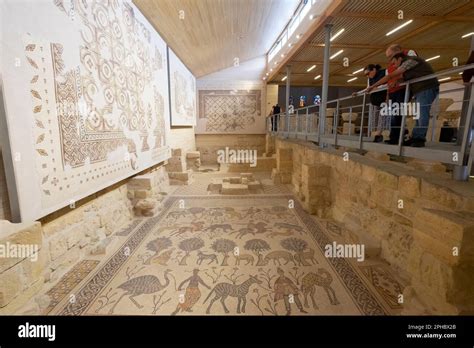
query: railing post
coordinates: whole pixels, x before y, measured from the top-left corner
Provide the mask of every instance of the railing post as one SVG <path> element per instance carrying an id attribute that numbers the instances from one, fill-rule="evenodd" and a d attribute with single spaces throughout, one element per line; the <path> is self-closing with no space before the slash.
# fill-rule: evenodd
<path id="1" fill-rule="evenodd" d="M 339 105 L 340 101 L 338 99 L 336 103 L 336 108 L 334 116 L 333 126 L 334 136 L 334 147 L 338 146 L 337 145 L 337 129 L 339 118 Z"/>
<path id="2" fill-rule="evenodd" d="M 287 65 L 286 68 L 286 77 L 287 75 L 286 84 L 286 110 L 286 118 L 287 130 L 286 128 L 287 134 L 287 138 L 289 138 L 290 132 L 290 128 L 289 105 L 290 91 L 291 69 L 291 65 Z"/>
<path id="3" fill-rule="evenodd" d="M 306 118 L 305 133 L 304 131 L 305 136 L 305 140 L 309 139 L 308 138 L 308 134 L 310 132 L 308 132 L 309 116 L 309 106 L 306 110 Z"/>
<path id="4" fill-rule="evenodd" d="M 405 113 L 403 112 L 401 125 L 400 128 L 400 133 L 399 137 L 398 150 L 399 156 L 401 156 L 404 136 L 406 117 Z M 407 105 L 410 96 L 410 92 L 409 87 L 410 83 L 409 81 L 406 83 L 404 101 L 405 105 Z"/>
<path id="5" fill-rule="evenodd" d="M 374 108 L 372 104 L 369 104 L 368 122 L 368 135 L 369 137 L 372 133 L 372 119 L 374 111 Z"/>
<path id="6" fill-rule="evenodd" d="M 319 147 L 322 148 L 325 146 L 321 143 L 321 135 L 325 133 L 325 128 L 326 114 L 328 93 L 329 75 L 329 69 L 330 47 L 331 31 L 333 24 L 325 24 L 325 43 L 324 50 L 323 73 L 322 96 L 321 100 L 319 118 L 319 133 L 318 137 Z"/>
<path id="7" fill-rule="evenodd" d="M 435 141 L 435 137 L 437 118 L 438 117 L 440 110 L 440 99 L 439 94 L 438 94 L 434 102 L 433 119 L 432 126 L 431 141 L 433 142 Z M 428 128 L 429 126 L 429 121 L 428 123 Z"/>
<path id="8" fill-rule="evenodd" d="M 462 163 L 453 167 L 453 179 L 461 181 L 468 181 L 471 170 L 469 163 L 472 165 L 472 157 L 474 156 L 473 147 L 474 142 L 472 138 L 474 122 L 473 123 L 474 113 L 474 77 L 466 88 L 463 100 L 467 100 L 468 107 L 464 103 L 462 108 L 460 124 L 463 128 L 463 135 L 461 140 L 458 136 L 458 143 L 461 147 L 461 152 L 457 159 Z"/>
<path id="9" fill-rule="evenodd" d="M 298 138 L 299 128 L 299 110 L 297 110 L 295 117 L 296 117 L 296 121 L 295 138 Z"/>
<path id="10" fill-rule="evenodd" d="M 359 145 L 359 149 L 362 149 L 363 139 L 363 131 L 364 121 L 365 105 L 366 99 L 366 95 L 364 92 L 363 99 L 362 109 L 361 122 L 360 128 Z"/>
<path id="11" fill-rule="evenodd" d="M 350 106 L 349 111 L 350 114 L 349 119 L 349 135 L 348 133 L 349 137 L 351 135 L 351 131 L 352 117 L 352 106 Z"/>

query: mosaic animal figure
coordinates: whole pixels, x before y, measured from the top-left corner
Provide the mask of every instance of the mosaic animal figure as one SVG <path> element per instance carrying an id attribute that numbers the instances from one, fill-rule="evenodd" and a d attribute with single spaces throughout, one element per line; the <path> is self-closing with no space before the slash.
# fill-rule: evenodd
<path id="1" fill-rule="evenodd" d="M 242 218 L 241 214 L 236 211 L 235 210 L 234 208 L 230 207 L 224 207 L 223 209 L 226 215 L 230 218 L 235 218 L 240 219 Z"/>
<path id="2" fill-rule="evenodd" d="M 218 263 L 217 255 L 213 254 L 206 254 L 199 250 L 198 249 L 197 256 L 198 256 L 197 260 L 197 264 L 200 265 L 201 265 L 202 261 L 207 260 L 209 260 L 209 264 L 213 263 L 211 262 L 216 262 L 217 265 Z"/>
<path id="3" fill-rule="evenodd" d="M 179 211 L 173 211 L 169 213 L 168 213 L 166 217 L 170 219 L 174 219 L 174 221 L 176 221 L 181 217 L 185 217 L 186 215 L 185 211 L 181 210 L 177 210 Z"/>
<path id="4" fill-rule="evenodd" d="M 246 265 L 247 265 L 251 264 L 253 267 L 254 261 L 254 256 L 250 254 L 240 254 L 238 255 L 234 255 L 234 256 L 236 260 L 235 265 L 240 265 L 241 260 L 242 261 L 246 261 L 247 262 Z"/>
<path id="5" fill-rule="evenodd" d="M 157 256 L 156 256 L 151 259 L 151 263 L 155 263 L 163 266 L 167 266 L 167 263 L 170 259 L 174 248 L 168 250 L 163 252 Z"/>
<path id="6" fill-rule="evenodd" d="M 287 232 L 294 232 L 303 233 L 304 231 L 304 230 L 301 226 L 297 225 L 280 222 L 274 224 L 274 227 L 282 229 L 286 231 Z"/>
<path id="7" fill-rule="evenodd" d="M 258 234 L 261 234 L 267 232 L 268 230 L 266 227 L 266 223 L 260 221 L 260 222 L 256 223 L 256 224 L 251 221 L 247 224 L 247 227 L 242 228 L 235 232 L 237 233 L 236 237 L 240 239 L 244 237 L 245 235 L 250 234 L 254 235 Z"/>
<path id="8" fill-rule="evenodd" d="M 193 215 L 194 218 L 201 218 L 207 209 L 200 207 L 192 207 L 187 209 L 186 208 L 186 213 L 189 214 Z"/>
<path id="9" fill-rule="evenodd" d="M 131 279 L 125 282 L 117 287 L 124 291 L 109 311 L 109 314 L 112 314 L 115 308 L 120 301 L 124 296 L 128 296 L 131 301 L 139 308 L 143 308 L 143 305 L 140 305 L 135 299 L 135 297 L 141 295 L 146 294 L 150 294 L 158 292 L 164 289 L 169 285 L 170 281 L 167 275 L 172 271 L 168 269 L 164 273 L 164 278 L 165 282 L 161 283 L 159 279 L 153 275 L 149 275 L 139 276 Z"/>
<path id="10" fill-rule="evenodd" d="M 224 216 L 224 212 L 221 210 L 215 209 L 211 209 L 206 215 L 214 221 L 218 220 L 218 218 L 223 218 Z"/>
<path id="11" fill-rule="evenodd" d="M 189 232 L 195 232 L 202 231 L 204 224 L 204 222 L 202 221 L 199 221 L 195 222 L 190 222 L 192 223 L 188 226 L 183 226 L 178 228 L 175 232 L 171 233 L 172 236 L 179 235 Z"/>
<path id="12" fill-rule="evenodd" d="M 266 265 L 271 261 L 273 261 L 274 265 L 278 265 L 281 266 L 280 258 L 281 259 L 282 259 L 287 262 L 283 264 L 286 265 L 290 262 L 292 262 L 296 264 L 293 258 L 293 256 L 290 252 L 282 250 L 276 250 L 278 251 L 273 251 L 267 254 L 264 258 L 264 265 Z"/>
<path id="13" fill-rule="evenodd" d="M 246 297 L 252 284 L 260 284 L 263 282 L 256 276 L 249 275 L 249 279 L 238 285 L 233 284 L 229 283 L 219 283 L 214 287 L 206 298 L 203 303 L 204 303 L 210 298 L 213 293 L 215 294 L 214 298 L 211 301 L 206 311 L 207 314 L 209 314 L 213 303 L 219 299 L 224 309 L 225 313 L 229 313 L 229 311 L 225 304 L 225 299 L 230 296 L 231 297 L 235 297 L 238 299 L 237 308 L 237 313 L 245 313 Z"/>
<path id="14" fill-rule="evenodd" d="M 205 229 L 206 231 L 213 232 L 218 229 L 222 229 L 223 232 L 227 232 L 230 230 L 232 230 L 232 226 L 229 224 L 213 224 L 211 225 Z"/>
<path id="15" fill-rule="evenodd" d="M 314 250 L 310 248 L 309 251 L 306 251 L 297 253 L 294 255 L 294 259 L 298 265 L 302 266 L 306 266 L 309 264 L 305 261 L 311 261 L 312 264 L 316 264 L 319 262 L 315 259 L 314 254 Z"/>
<path id="16" fill-rule="evenodd" d="M 314 296 L 315 294 L 316 286 L 322 287 L 328 295 L 329 300 L 332 305 L 336 305 L 340 303 L 337 298 L 334 290 L 331 286 L 333 279 L 330 273 L 323 268 L 318 268 L 318 274 L 311 272 L 307 274 L 302 278 L 301 284 L 301 290 L 304 296 L 304 306 L 309 308 L 308 299 L 308 293 L 310 297 L 313 305 L 313 308 L 318 309 Z"/>
<path id="17" fill-rule="evenodd" d="M 257 208 L 253 207 L 251 207 L 247 210 L 246 214 L 242 217 L 243 219 L 254 218 L 255 216 L 256 215 L 262 212 L 262 209 Z"/>

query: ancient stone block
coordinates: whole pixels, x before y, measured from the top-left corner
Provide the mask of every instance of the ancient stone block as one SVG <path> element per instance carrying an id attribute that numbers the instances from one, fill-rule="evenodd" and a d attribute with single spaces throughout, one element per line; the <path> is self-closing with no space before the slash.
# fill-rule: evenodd
<path id="1" fill-rule="evenodd" d="M 21 266 L 17 265 L 7 270 L 0 274 L 0 308 L 5 306 L 13 300 L 23 289 L 23 283 L 21 279 Z"/>
<path id="2" fill-rule="evenodd" d="M 258 181 L 253 181 L 248 183 L 248 188 L 251 192 L 255 192 L 259 190 L 263 189 L 262 184 Z"/>
<path id="3" fill-rule="evenodd" d="M 66 240 L 66 243 L 67 249 L 70 249 L 79 243 L 80 240 L 84 238 L 85 234 L 85 227 L 83 223 L 79 223 L 68 228 L 63 232 L 63 234 Z"/>
<path id="4" fill-rule="evenodd" d="M 173 156 L 182 156 L 184 152 L 183 149 L 179 148 L 174 148 L 176 149 L 171 149 L 172 155 Z"/>
<path id="5" fill-rule="evenodd" d="M 102 240 L 92 247 L 91 251 L 90 252 L 91 255 L 102 255 L 106 254 L 108 245 L 109 245 L 111 241 L 112 240 L 108 238 L 103 240 Z"/>
<path id="6" fill-rule="evenodd" d="M 186 154 L 186 158 L 189 159 L 195 159 L 200 158 L 200 152 L 198 151 L 188 151 Z"/>
<path id="7" fill-rule="evenodd" d="M 352 121 L 350 122 L 355 122 L 358 118 L 358 113 L 352 112 L 345 112 L 341 114 L 343 121 L 347 122 Z"/>
<path id="8" fill-rule="evenodd" d="M 144 190 L 151 189 L 153 186 L 153 177 L 150 175 L 139 175 L 141 176 L 136 176 L 129 180 L 127 184 L 128 188 L 132 190 L 141 190 L 146 189 Z"/>
<path id="9" fill-rule="evenodd" d="M 355 124 L 351 123 L 352 124 L 346 123 L 344 123 L 343 126 L 343 131 L 342 129 L 343 134 L 352 135 L 356 134 L 355 133 Z"/>
<path id="10" fill-rule="evenodd" d="M 230 177 L 229 179 L 229 183 L 234 184 L 241 184 L 242 182 L 241 177 Z"/>
<path id="11" fill-rule="evenodd" d="M 168 171 L 169 172 L 182 172 L 186 171 L 187 167 L 186 163 L 179 162 L 177 163 L 172 164 L 168 164 L 167 163 L 166 168 Z"/>
<path id="12" fill-rule="evenodd" d="M 171 172 L 167 174 L 169 174 L 169 178 L 174 180 L 185 181 L 190 180 L 192 177 L 192 173 L 188 171 L 186 172 Z"/>
<path id="13" fill-rule="evenodd" d="M 240 173 L 240 176 L 243 178 L 247 178 L 252 181 L 254 178 L 254 174 L 252 173 Z"/>
<path id="14" fill-rule="evenodd" d="M 383 170 L 377 170 L 376 175 L 376 180 L 378 184 L 385 186 L 393 190 L 397 190 L 398 188 L 398 176 L 395 175 L 390 173 Z"/>
<path id="15" fill-rule="evenodd" d="M 403 175 L 399 177 L 399 187 L 400 193 L 409 197 L 415 198 L 420 197 L 421 193 L 421 179 L 413 176 Z"/>
<path id="16" fill-rule="evenodd" d="M 239 184 L 223 183 L 221 191 L 222 194 L 232 195 L 236 195 L 247 194 L 249 193 L 247 185 Z"/>
<path id="17" fill-rule="evenodd" d="M 26 250 L 33 250 L 30 248 L 41 248 L 43 239 L 41 225 L 39 222 L 13 224 L 5 220 L 0 220 L 0 243 L 5 249 L 5 253 L 10 246 L 15 245 L 19 245 Z M 5 257 L 0 257 L 0 273 L 11 267 L 20 261 L 21 258 Z"/>
<path id="18" fill-rule="evenodd" d="M 474 220 L 471 219 L 460 213 L 434 209 L 422 208 L 418 210 L 414 220 L 414 228 L 427 234 L 445 243 L 450 243 L 453 245 L 458 245 L 463 241 L 467 246 L 470 243 L 474 243 Z"/>
<path id="19" fill-rule="evenodd" d="M 150 197 L 151 194 L 151 190 L 136 190 L 134 194 L 134 198 L 139 199 L 144 199 Z"/>
<path id="20" fill-rule="evenodd" d="M 56 235 L 50 239 L 49 244 L 49 249 L 51 260 L 55 260 L 66 253 L 68 249 L 66 239 L 64 235 L 60 234 L 61 235 Z"/>
<path id="21" fill-rule="evenodd" d="M 281 161 L 292 161 L 293 151 L 291 148 L 278 148 L 277 151 L 277 159 L 279 159 Z"/>
<path id="22" fill-rule="evenodd" d="M 433 201 L 448 208 L 453 209 L 460 209 L 463 204 L 462 198 L 447 187 L 441 186 L 433 183 L 425 179 L 421 179 L 421 196 L 426 199 Z"/>

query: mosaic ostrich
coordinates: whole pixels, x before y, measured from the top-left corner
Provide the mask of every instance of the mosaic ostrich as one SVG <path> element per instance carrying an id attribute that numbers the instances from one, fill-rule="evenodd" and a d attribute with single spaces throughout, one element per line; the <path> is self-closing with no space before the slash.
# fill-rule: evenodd
<path id="1" fill-rule="evenodd" d="M 171 272 L 168 268 L 164 273 L 164 277 L 165 283 L 161 284 L 160 280 L 156 277 L 152 275 L 146 275 L 133 278 L 125 282 L 117 287 L 125 291 L 118 299 L 111 309 L 109 310 L 109 314 L 113 314 L 114 309 L 120 301 L 124 296 L 128 295 L 129 299 L 139 308 L 143 308 L 143 305 L 140 305 L 134 298 L 134 297 L 145 294 L 150 294 L 155 293 L 164 289 L 169 285 L 170 281 L 167 274 Z"/>

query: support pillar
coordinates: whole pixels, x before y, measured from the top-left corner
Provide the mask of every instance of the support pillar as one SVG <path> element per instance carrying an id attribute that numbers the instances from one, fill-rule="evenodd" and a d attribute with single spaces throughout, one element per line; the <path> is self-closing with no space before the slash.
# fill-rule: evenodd
<path id="1" fill-rule="evenodd" d="M 474 123 L 472 119 L 474 117 L 473 102 L 474 97 L 473 78 L 469 84 L 465 88 L 463 99 L 468 102 L 463 103 L 462 108 L 460 122 L 460 126 L 465 125 L 467 128 L 460 129 L 460 133 L 457 138 L 457 145 L 461 146 L 465 155 L 458 160 L 462 160 L 462 165 L 456 165 L 453 169 L 453 179 L 460 181 L 469 181 L 469 175 L 474 175 L 474 166 L 472 166 L 472 157 L 474 154 L 472 150 L 474 147 L 474 142 L 472 138 L 474 134 Z M 474 35 L 471 40 L 470 55 L 474 50 Z M 471 164 L 472 168 L 468 168 Z"/>
<path id="2" fill-rule="evenodd" d="M 291 70 L 291 65 L 287 65 L 286 68 L 286 77 L 287 75 L 286 84 L 286 101 L 285 105 L 286 115 L 286 125 L 287 139 L 289 136 L 290 125 L 289 106 L 290 90 Z"/>
<path id="3" fill-rule="evenodd" d="M 326 117 L 327 101 L 328 95 L 329 73 L 330 42 L 331 36 L 332 24 L 325 24 L 325 45 L 324 50 L 323 73 L 322 96 L 321 100 L 319 117 L 319 138 L 318 136 L 319 143 L 319 147 L 322 148 L 324 147 L 320 139 L 320 136 L 324 134 L 325 130 Z"/>

